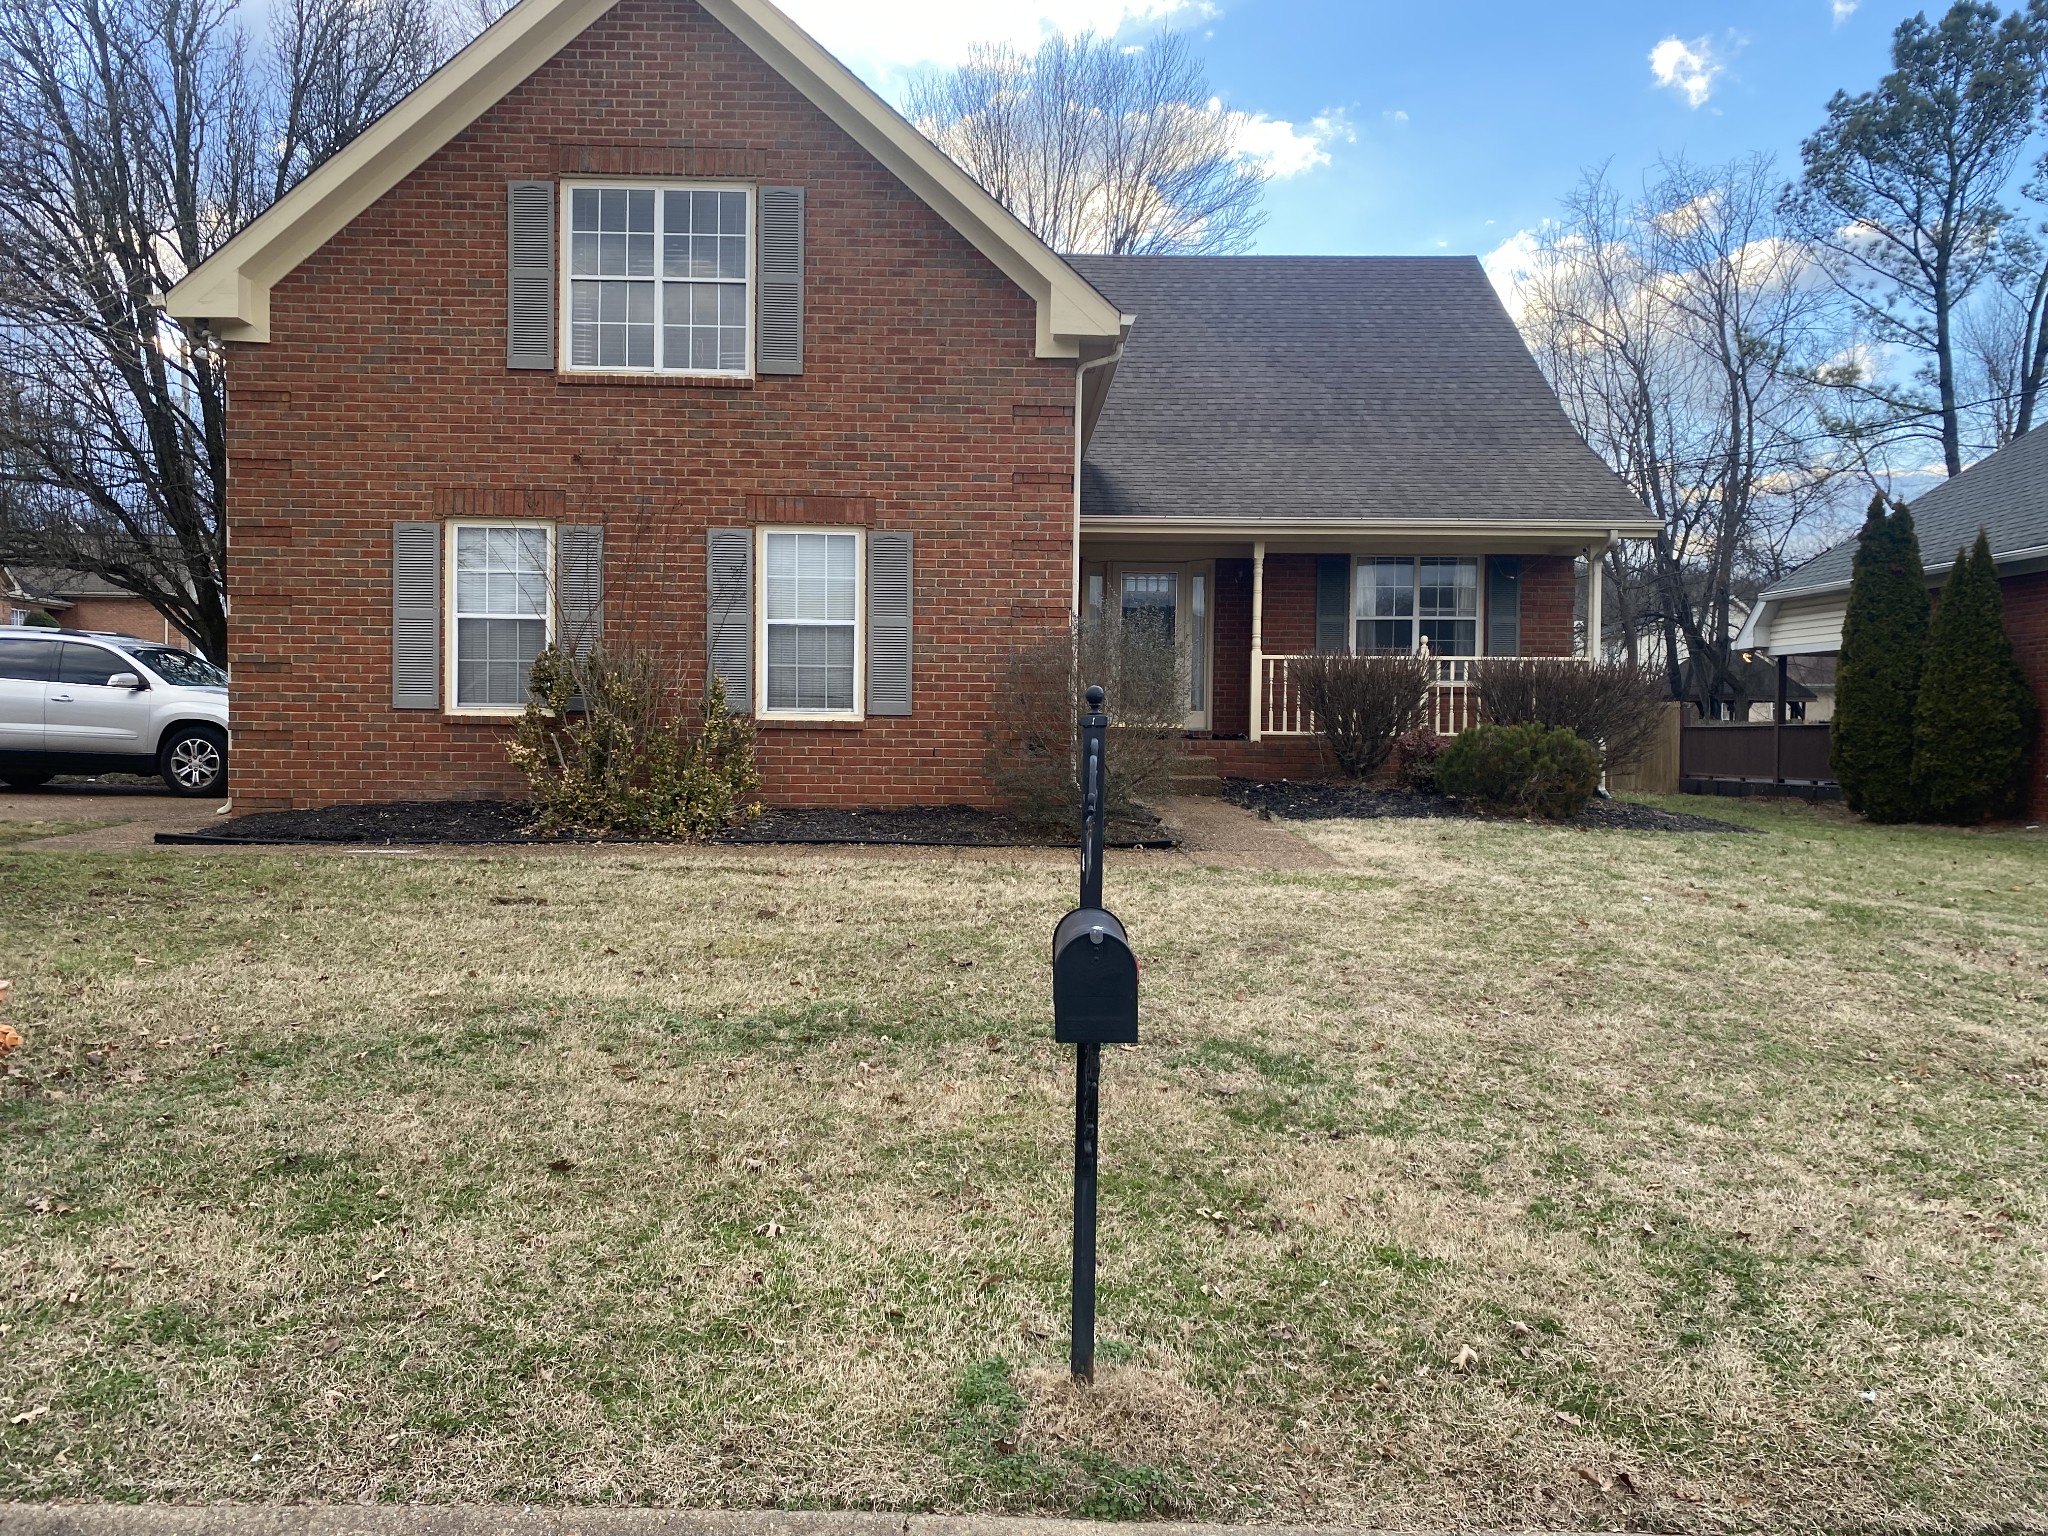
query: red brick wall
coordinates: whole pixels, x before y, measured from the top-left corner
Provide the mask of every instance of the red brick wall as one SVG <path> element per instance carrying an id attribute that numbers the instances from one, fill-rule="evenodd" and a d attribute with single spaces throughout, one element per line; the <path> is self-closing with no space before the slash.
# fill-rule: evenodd
<path id="1" fill-rule="evenodd" d="M 1261 649 L 1268 655 L 1312 654 L 1316 647 L 1316 556 L 1312 554 L 1268 554 L 1264 569 L 1264 607 Z"/>
<path id="2" fill-rule="evenodd" d="M 1214 671 L 1211 692 L 1211 731 L 1220 736 L 1241 736 L 1249 734 L 1249 710 L 1252 562 L 1247 559 L 1219 559 L 1215 565 L 1216 594 L 1212 654 Z"/>
<path id="3" fill-rule="evenodd" d="M 191 648 L 186 638 L 146 601 L 138 597 L 105 595 L 78 597 L 69 606 L 50 613 L 62 627 L 125 634 L 144 640 L 167 643 L 182 648 Z"/>
<path id="4" fill-rule="evenodd" d="M 625 0 L 273 289 L 271 343 L 231 346 L 230 506 L 238 807 L 519 792 L 505 755 L 510 726 L 390 708 L 390 530 L 393 520 L 441 517 L 459 498 L 488 490 L 606 530 L 606 634 L 658 647 L 703 675 L 706 527 L 748 524 L 750 496 L 825 496 L 818 519 L 915 532 L 915 714 L 835 728 L 764 726 L 760 752 L 768 799 L 784 803 L 987 802 L 982 737 L 1002 656 L 1063 628 L 1069 600 L 1073 365 L 1035 359 L 1033 305 L 953 230 L 689 0 Z M 734 387 L 638 387 L 505 369 L 505 182 L 554 176 L 594 146 L 712 146 L 753 180 L 808 188 L 806 374 Z"/>
<path id="5" fill-rule="evenodd" d="M 2048 572 L 2007 578 L 2000 582 L 2005 628 L 2042 711 L 2033 757 L 2028 769 L 2030 784 L 2026 813 L 2030 819 L 2048 819 Z"/>
<path id="6" fill-rule="evenodd" d="M 1520 635 L 1521 654 L 1529 656 L 1568 656 L 1576 653 L 1575 612 L 1577 582 L 1573 558 L 1566 556 L 1522 556 Z"/>

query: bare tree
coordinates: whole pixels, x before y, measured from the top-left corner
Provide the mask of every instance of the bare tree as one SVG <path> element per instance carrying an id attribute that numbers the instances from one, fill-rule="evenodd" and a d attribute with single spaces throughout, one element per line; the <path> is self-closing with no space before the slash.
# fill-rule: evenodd
<path id="1" fill-rule="evenodd" d="M 905 110 L 927 135 L 1055 250 L 1117 254 L 1220 254 L 1244 250 L 1264 220 L 1259 201 L 1268 172 L 1261 163 L 1238 152 L 1232 116 L 1212 96 L 1198 58 L 1184 35 L 1168 31 L 1141 48 L 1126 48 L 1093 33 L 1051 36 L 1032 54 L 1003 44 L 980 46 L 957 68 L 924 75 L 912 83 Z"/>
<path id="2" fill-rule="evenodd" d="M 1802 145 L 1803 179 L 1786 196 L 1786 209 L 1878 338 L 1919 358 L 1919 378 L 1908 383 L 1880 370 L 1840 369 L 1825 377 L 1849 404 L 1839 423 L 1846 432 L 1880 440 L 1919 436 L 1939 443 L 1949 475 L 1964 467 L 1964 423 L 1971 410 L 1959 366 L 1958 324 L 1974 291 L 1995 275 L 2004 254 L 2000 236 L 2011 214 L 2001 199 L 2035 127 L 2046 16 L 2042 8 L 2006 15 L 1987 0 L 1957 0 L 1938 22 L 1919 14 L 1899 24 L 1892 43 L 1892 68 L 1869 93 L 1834 95 L 1825 124 Z"/>
<path id="3" fill-rule="evenodd" d="M 429 74 L 446 54 L 449 28 L 434 0 L 287 0 L 272 16 L 274 89 L 280 109 L 272 196 L 280 196 L 315 166 L 339 150 Z"/>
<path id="4" fill-rule="evenodd" d="M 364 14 L 309 44 L 283 24 L 270 68 L 255 63 L 228 0 L 0 0 L 0 389 L 0 556 L 93 573 L 146 600 L 212 658 L 226 660 L 224 487 L 226 483 L 225 396 L 221 360 L 210 338 L 185 334 L 152 303 L 328 151 L 349 139 L 422 76 L 430 55 L 413 48 L 404 67 L 366 88 L 362 49 L 403 29 L 370 13 L 411 14 L 419 0 L 352 0 Z"/>
<path id="5" fill-rule="evenodd" d="M 1642 658 L 1646 630 L 1654 630 L 1675 695 L 1687 655 L 1704 705 L 1729 674 L 1734 604 L 1783 572 L 1789 544 L 1817 513 L 1827 510 L 1840 456 L 1816 409 L 1810 374 L 1843 346 L 1844 330 L 1832 290 L 1817 279 L 1807 247 L 1787 237 L 1779 221 L 1771 161 L 1758 155 L 1711 169 L 1665 162 L 1640 198 L 1626 199 L 1597 171 L 1573 195 L 1523 293 L 1525 333 L 1579 429 L 1661 519 L 1663 530 L 1641 557 L 1612 558 L 1608 573 L 1620 590 L 1621 651 L 1632 662 Z"/>

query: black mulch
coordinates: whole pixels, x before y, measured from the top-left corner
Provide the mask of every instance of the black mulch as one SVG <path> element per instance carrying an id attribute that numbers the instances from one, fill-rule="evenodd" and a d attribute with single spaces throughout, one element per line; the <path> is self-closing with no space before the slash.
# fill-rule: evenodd
<path id="1" fill-rule="evenodd" d="M 1279 820 L 1364 819 L 1491 819 L 1450 797 L 1399 789 L 1369 788 L 1350 784 L 1282 781 L 1272 782 L 1233 778 L 1225 780 L 1225 797 L 1232 803 Z M 1595 799 L 1580 815 L 1554 825 L 1596 829 L 1690 832 L 1750 832 L 1754 829 L 1714 819 L 1615 800 Z"/>
<path id="2" fill-rule="evenodd" d="M 383 846 L 531 844 L 658 841 L 626 837 L 599 838 L 583 833 L 543 834 L 532 829 L 530 808 L 522 802 L 483 800 L 389 802 L 237 816 L 202 834 L 157 834 L 159 844 L 317 844 Z M 754 822 L 718 840 L 737 843 L 978 847 L 1067 846 L 1075 834 L 1039 832 L 1006 815 L 960 806 L 880 810 L 770 809 Z M 1112 827 L 1111 846 L 1158 848 L 1175 846 L 1156 821 Z"/>

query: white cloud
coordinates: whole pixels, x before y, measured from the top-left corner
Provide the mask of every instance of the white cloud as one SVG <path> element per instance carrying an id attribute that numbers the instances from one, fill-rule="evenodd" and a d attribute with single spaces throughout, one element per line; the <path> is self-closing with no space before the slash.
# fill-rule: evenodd
<path id="1" fill-rule="evenodd" d="M 977 42 L 1007 42 L 1028 50 L 1053 31 L 1073 35 L 1086 29 L 1112 36 L 1124 27 L 1200 20 L 1217 14 L 1213 0 L 1007 0 L 1001 5 L 976 4 L 971 0 L 778 0 L 783 10 L 831 52 L 862 74 L 872 77 L 922 65 L 959 64 Z"/>
<path id="2" fill-rule="evenodd" d="M 1480 257 L 1483 269 L 1509 313 L 1519 322 L 1524 309 L 1523 286 L 1543 262 L 1545 255 L 1541 236 L 1537 230 L 1523 228 Z"/>
<path id="3" fill-rule="evenodd" d="M 1402 109 L 1393 109 L 1382 112 L 1382 117 L 1386 122 L 1396 125 L 1406 125 L 1410 120 L 1409 113 Z"/>
<path id="4" fill-rule="evenodd" d="M 1832 15 L 1835 26 L 1839 26 L 1846 22 L 1859 8 L 1860 0 L 1832 0 Z"/>
<path id="5" fill-rule="evenodd" d="M 1715 58 L 1709 39 L 1702 37 L 1687 43 L 1674 35 L 1659 42 L 1648 56 L 1656 85 L 1677 91 L 1684 96 L 1689 107 L 1697 109 L 1708 101 L 1716 78 L 1724 66 Z"/>
<path id="6" fill-rule="evenodd" d="M 1305 126 L 1271 118 L 1263 114 L 1227 113 L 1238 152 L 1243 156 L 1264 161 L 1275 179 L 1288 179 L 1331 164 L 1330 145 L 1356 143 L 1356 131 L 1343 108 L 1334 108 L 1317 115 Z M 1223 111 L 1221 101 L 1211 101 L 1211 111 Z"/>

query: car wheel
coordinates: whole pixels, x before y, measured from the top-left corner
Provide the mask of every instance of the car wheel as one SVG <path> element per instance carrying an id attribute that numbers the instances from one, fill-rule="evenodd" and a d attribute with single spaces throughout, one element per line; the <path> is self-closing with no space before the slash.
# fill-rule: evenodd
<path id="1" fill-rule="evenodd" d="M 0 780 L 15 790 L 28 790 L 36 788 L 48 782 L 54 775 L 53 771 L 36 769 L 8 769 L 0 771 Z"/>
<path id="2" fill-rule="evenodd" d="M 212 727 L 192 726 L 178 729 L 169 735 L 160 747 L 159 772 L 165 783 L 175 794 L 197 797 L 220 794 L 224 789 L 227 775 L 227 742 L 225 734 Z"/>

